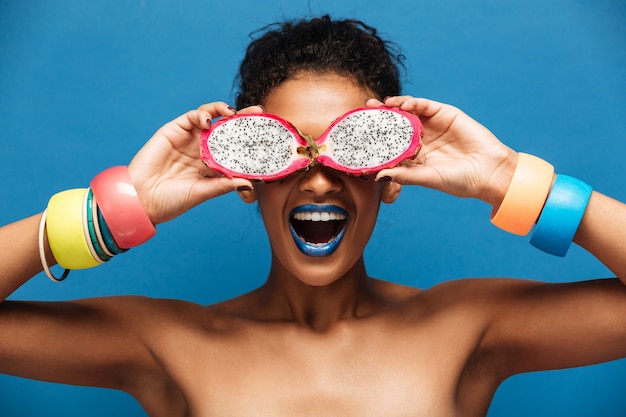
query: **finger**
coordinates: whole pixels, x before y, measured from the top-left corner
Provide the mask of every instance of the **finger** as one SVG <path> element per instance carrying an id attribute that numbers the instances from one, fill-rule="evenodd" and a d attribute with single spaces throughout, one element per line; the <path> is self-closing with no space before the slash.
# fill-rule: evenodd
<path id="1" fill-rule="evenodd" d="M 435 115 L 447 105 L 431 100 L 423 98 L 417 98 L 410 96 L 396 96 L 394 97 L 390 97 L 385 100 L 385 105 L 393 107 L 397 107 L 401 109 L 423 117 L 431 117 Z"/>
<path id="2" fill-rule="evenodd" d="M 251 106 L 238 111 L 225 103 L 221 102 L 216 102 L 203 105 L 199 109 L 189 112 L 185 115 L 190 123 L 180 127 L 187 128 L 186 130 L 190 130 L 194 127 L 202 130 L 211 128 L 213 120 L 218 117 L 227 117 L 236 114 L 257 114 L 265 112 L 262 106 Z"/>
<path id="3" fill-rule="evenodd" d="M 398 166 L 392 168 L 384 169 L 377 173 L 375 180 L 378 181 L 384 178 L 389 178 L 394 182 L 404 185 L 419 185 L 431 187 L 436 183 L 438 178 L 433 177 L 433 171 L 425 167 L 414 167 Z"/>
<path id="4" fill-rule="evenodd" d="M 198 118 L 194 120 L 196 126 L 206 129 L 211 127 L 212 122 L 214 118 L 231 116 L 237 113 L 236 110 L 225 102 L 213 102 L 202 105 L 192 114 Z"/>
<path id="5" fill-rule="evenodd" d="M 414 97 L 407 95 L 403 95 L 401 96 L 394 96 L 386 97 L 383 101 L 385 105 L 392 107 L 400 107 L 401 104 L 410 99 Z"/>
<path id="6" fill-rule="evenodd" d="M 379 107 L 386 105 L 381 101 L 375 98 L 370 98 L 365 102 L 366 107 L 374 107 L 372 108 Z"/>
<path id="7" fill-rule="evenodd" d="M 225 102 L 217 101 L 219 102 L 214 102 L 203 104 L 196 110 L 210 113 L 213 117 L 213 118 L 221 116 L 228 116 L 236 113 L 236 110 Z"/>
<path id="8" fill-rule="evenodd" d="M 254 105 L 256 106 L 252 106 L 241 109 L 236 112 L 239 114 L 254 114 L 265 113 L 263 106 L 259 105 Z"/>
<path id="9" fill-rule="evenodd" d="M 210 127 L 214 118 L 221 116 L 228 116 L 234 114 L 235 110 L 223 102 L 215 102 L 200 106 L 198 109 L 189 111 L 179 116 L 171 122 L 164 126 L 165 127 L 172 124 L 186 131 L 191 131 L 195 129 L 206 129 Z"/>
<path id="10" fill-rule="evenodd" d="M 199 169 L 199 174 L 203 177 L 211 178 L 215 178 L 224 176 L 223 174 L 216 170 L 208 167 L 205 163 L 202 163 L 202 168 Z"/>
<path id="11" fill-rule="evenodd" d="M 197 183 L 192 193 L 192 204 L 194 205 L 199 204 L 212 198 L 226 194 L 243 188 L 248 189 L 253 189 L 253 184 L 249 180 L 238 178 L 218 177 L 220 178 L 207 178 Z"/>

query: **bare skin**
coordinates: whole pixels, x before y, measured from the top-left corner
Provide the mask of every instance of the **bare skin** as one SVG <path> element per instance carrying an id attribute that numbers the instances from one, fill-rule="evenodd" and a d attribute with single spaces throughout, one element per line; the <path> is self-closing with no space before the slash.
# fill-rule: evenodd
<path id="1" fill-rule="evenodd" d="M 323 416 L 484 416 L 498 384 L 515 373 L 596 363 L 626 356 L 626 288 L 616 279 L 557 285 L 508 279 L 477 279 L 446 282 L 426 291 L 369 278 L 362 255 L 375 223 L 379 202 L 394 203 L 402 183 L 432 187 L 454 195 L 478 198 L 497 207 L 502 199 L 516 163 L 516 153 L 499 142 L 489 131 L 453 107 L 413 97 L 392 97 L 384 103 L 417 113 L 427 128 L 420 162 L 380 172 L 377 178 L 392 177 L 391 182 L 364 181 L 320 166 L 288 178 L 284 183 L 252 184 L 245 180 L 221 178 L 197 162 L 198 134 L 215 116 L 233 114 L 223 103 L 210 103 L 161 128 L 129 166 L 143 202 L 155 224 L 170 220 L 201 202 L 239 187 L 242 200 L 259 203 L 272 247 L 272 266 L 264 286 L 238 298 L 207 307 L 179 301 L 124 296 L 58 303 L 5 301 L 0 306 L 0 372 L 50 381 L 115 388 L 131 393 L 151 416 L 271 416 L 294 415 Z M 334 118 L 356 107 L 382 104 L 348 78 L 330 75 L 303 74 L 276 87 L 264 104 L 265 110 L 281 116 L 312 136 L 318 136 Z M 575 241 L 599 258 L 620 278 L 626 277 L 625 244 L 620 237 L 626 235 L 626 208 L 619 202 L 594 192 Z M 288 231 L 288 212 L 300 204 L 336 204 L 351 214 L 346 237 L 335 254 L 315 260 L 299 252 Z M 0 290 L 5 297 L 40 270 L 36 240 L 39 215 L 0 228 L 0 247 L 12 246 L 11 254 L 0 250 Z"/>

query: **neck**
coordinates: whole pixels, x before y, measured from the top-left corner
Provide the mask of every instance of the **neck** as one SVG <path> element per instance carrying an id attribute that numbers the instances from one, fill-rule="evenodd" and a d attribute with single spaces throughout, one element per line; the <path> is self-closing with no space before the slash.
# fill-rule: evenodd
<path id="1" fill-rule="evenodd" d="M 259 300 L 269 319 L 298 322 L 314 331 L 325 331 L 341 320 L 366 316 L 372 311 L 377 298 L 371 280 L 367 275 L 362 256 L 357 262 L 346 274 L 326 286 L 313 286 L 305 283 L 285 270 L 276 259 L 273 260 L 272 267 L 267 281 L 258 291 Z"/>

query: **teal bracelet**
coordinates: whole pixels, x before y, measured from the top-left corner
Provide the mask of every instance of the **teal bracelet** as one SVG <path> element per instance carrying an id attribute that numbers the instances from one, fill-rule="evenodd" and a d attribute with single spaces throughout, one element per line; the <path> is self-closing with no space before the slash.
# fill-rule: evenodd
<path id="1" fill-rule="evenodd" d="M 94 216 L 94 203 L 92 190 L 89 187 L 88 191 L 86 205 L 87 221 L 89 238 L 95 251 L 97 255 L 101 260 L 105 262 L 110 260 L 113 257 L 107 254 L 105 248 L 101 246 L 96 228 L 96 223 L 97 221 Z"/>
<path id="2" fill-rule="evenodd" d="M 563 257 L 567 252 L 579 226 L 592 193 L 592 188 L 580 180 L 564 175 L 557 175 L 552 188 L 537 223 L 531 236 L 530 243 L 539 249 L 550 254 Z"/>
<path id="3" fill-rule="evenodd" d="M 104 242 L 105 246 L 109 251 L 115 255 L 123 253 L 129 249 L 123 249 L 118 246 L 114 240 L 109 228 L 98 206 L 96 215 L 99 225 L 99 229 Z"/>

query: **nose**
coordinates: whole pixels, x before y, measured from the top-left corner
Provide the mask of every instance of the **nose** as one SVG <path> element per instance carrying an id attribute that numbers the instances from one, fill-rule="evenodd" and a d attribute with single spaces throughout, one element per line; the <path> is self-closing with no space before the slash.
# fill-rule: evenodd
<path id="1" fill-rule="evenodd" d="M 341 172 L 319 165 L 314 165 L 308 170 L 300 180 L 299 185 L 299 190 L 315 197 L 319 197 L 339 192 L 343 187 L 343 183 L 340 178 Z"/>

